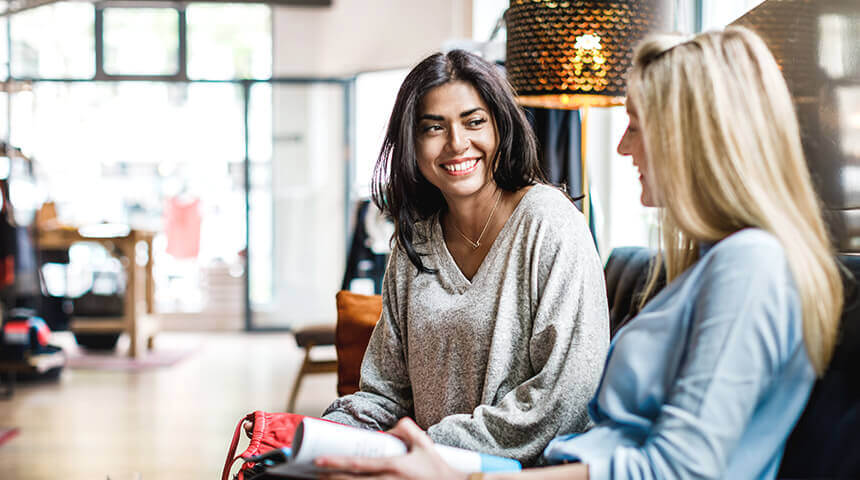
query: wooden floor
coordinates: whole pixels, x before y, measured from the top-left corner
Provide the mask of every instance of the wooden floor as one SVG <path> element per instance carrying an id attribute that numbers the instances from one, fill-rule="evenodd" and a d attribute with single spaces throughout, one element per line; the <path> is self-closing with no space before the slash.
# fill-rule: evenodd
<path id="1" fill-rule="evenodd" d="M 37 384 L 19 384 L 13 399 L 0 400 L 0 427 L 19 427 L 19 434 L 0 448 L 0 478 L 7 480 L 99 480 L 218 479 L 236 423 L 245 414 L 254 410 L 283 411 L 296 372 L 302 357 L 291 335 L 266 333 L 252 334 L 179 333 L 165 332 L 156 337 L 156 348 L 197 348 L 196 353 L 174 366 L 136 373 L 109 371 L 65 370 L 59 381 Z M 336 378 L 333 373 L 306 377 L 297 404 L 297 413 L 319 415 L 335 397 Z"/>

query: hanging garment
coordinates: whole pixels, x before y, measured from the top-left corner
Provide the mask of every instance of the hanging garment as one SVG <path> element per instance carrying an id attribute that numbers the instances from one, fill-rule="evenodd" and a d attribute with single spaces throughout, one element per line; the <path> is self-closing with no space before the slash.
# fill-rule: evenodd
<path id="1" fill-rule="evenodd" d="M 166 252 L 177 259 L 197 258 L 199 252 L 201 224 L 200 199 L 184 200 L 180 197 L 173 197 L 168 200 L 165 210 L 164 219 L 167 238 Z"/>
<path id="2" fill-rule="evenodd" d="M 393 232 L 393 226 L 368 199 L 358 202 L 354 233 L 347 260 L 346 269 L 342 284 L 342 290 L 353 290 L 353 280 L 362 279 L 373 284 L 373 292 L 368 288 L 358 293 L 373 294 L 380 294 L 387 258 L 390 251 L 390 239 Z"/>

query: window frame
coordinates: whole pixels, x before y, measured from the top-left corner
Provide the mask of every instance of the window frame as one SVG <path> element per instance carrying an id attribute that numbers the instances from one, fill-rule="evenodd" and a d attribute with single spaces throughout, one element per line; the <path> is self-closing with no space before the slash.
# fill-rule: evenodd
<path id="1" fill-rule="evenodd" d="M 187 70 L 187 33 L 186 10 L 184 4 L 153 2 L 131 2 L 113 1 L 94 4 L 95 71 L 95 75 L 92 80 L 98 81 L 113 80 L 125 81 L 130 80 L 157 81 L 188 81 Z M 178 37 L 176 57 L 177 61 L 176 74 L 114 74 L 106 72 L 104 68 L 104 11 L 112 9 L 118 10 L 125 9 L 156 9 L 160 10 L 169 9 L 177 10 L 177 27 Z"/>
<path id="2" fill-rule="evenodd" d="M 189 78 L 187 74 L 188 47 L 187 34 L 186 3 L 132 0 L 111 0 L 94 4 L 94 16 L 95 75 L 91 78 L 63 78 L 15 77 L 7 67 L 5 78 L 0 79 L 10 85 L 20 84 L 24 86 L 39 83 L 81 83 L 130 81 L 199 84 L 205 83 L 232 84 L 241 86 L 243 109 L 244 151 L 243 165 L 244 177 L 245 243 L 244 302 L 244 331 L 265 332 L 292 331 L 292 326 L 262 326 L 255 323 L 250 294 L 252 255 L 258 254 L 250 249 L 250 231 L 251 161 L 249 147 L 250 140 L 249 125 L 250 91 L 255 84 L 288 85 L 333 84 L 343 89 L 343 112 L 345 177 L 343 206 L 345 230 L 344 247 L 347 254 L 351 237 L 351 214 L 353 198 L 350 193 L 351 180 L 354 176 L 355 148 L 355 90 L 356 75 L 337 77 L 287 77 L 212 79 Z M 176 75 L 142 75 L 110 74 L 104 71 L 104 10 L 109 8 L 174 8 L 178 11 L 179 49 L 177 57 L 179 65 Z M 12 40 L 10 27 L 12 15 L 29 9 L 48 5 L 55 2 L 47 1 L 31 7 L 12 10 L 0 11 L 0 17 L 4 16 L 7 27 L 5 42 L 8 50 L 8 65 L 11 65 L 13 53 L 11 49 Z M 292 6 L 327 6 L 331 0 L 282 0 L 278 2 L 261 2 L 245 0 L 238 0 L 234 3 L 266 3 L 271 7 L 281 4 Z M 11 122 L 12 110 L 10 102 L 6 111 L 8 128 L 4 139 L 7 143 L 11 137 L 12 127 Z"/>

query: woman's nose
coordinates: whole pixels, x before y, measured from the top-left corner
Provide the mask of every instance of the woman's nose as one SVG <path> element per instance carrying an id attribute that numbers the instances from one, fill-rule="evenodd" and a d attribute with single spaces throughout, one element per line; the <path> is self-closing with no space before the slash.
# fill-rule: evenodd
<path id="1" fill-rule="evenodd" d="M 625 131 L 617 146 L 617 152 L 621 155 L 626 156 L 631 154 L 628 143 L 628 135 L 627 131 Z"/>
<path id="2" fill-rule="evenodd" d="M 468 149 L 470 142 L 468 135 L 460 129 L 455 127 L 450 130 L 449 139 L 448 144 L 451 151 L 455 153 L 459 153 L 463 152 Z"/>

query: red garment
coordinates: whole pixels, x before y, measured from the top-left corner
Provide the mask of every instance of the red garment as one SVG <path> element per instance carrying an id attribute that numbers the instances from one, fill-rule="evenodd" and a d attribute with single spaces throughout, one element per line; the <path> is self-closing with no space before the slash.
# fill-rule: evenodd
<path id="1" fill-rule="evenodd" d="M 199 255 L 200 233 L 201 227 L 200 200 L 183 201 L 178 196 L 169 199 L 165 209 L 165 230 L 167 237 L 167 253 L 178 259 L 195 258 Z"/>

